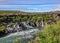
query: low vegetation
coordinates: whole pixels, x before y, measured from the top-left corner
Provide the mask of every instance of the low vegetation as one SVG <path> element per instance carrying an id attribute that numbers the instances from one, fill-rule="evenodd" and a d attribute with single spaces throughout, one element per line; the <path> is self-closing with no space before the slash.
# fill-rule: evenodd
<path id="1" fill-rule="evenodd" d="M 4 25 L 1 25 L 0 28 L 0 32 L 4 31 L 6 28 Z"/>
<path id="2" fill-rule="evenodd" d="M 58 21 L 58 23 L 57 21 L 55 25 L 55 23 L 51 25 L 49 25 L 46 27 L 44 27 L 44 29 L 43 33 L 39 34 L 41 33 L 37 33 L 37 36 L 38 38 L 34 40 L 29 41 L 28 43 L 60 43 L 60 21 Z"/>

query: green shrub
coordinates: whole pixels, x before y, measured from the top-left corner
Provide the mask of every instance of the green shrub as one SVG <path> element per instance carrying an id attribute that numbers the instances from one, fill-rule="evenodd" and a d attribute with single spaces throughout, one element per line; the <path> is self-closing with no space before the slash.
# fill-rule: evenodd
<path id="1" fill-rule="evenodd" d="M 0 31 L 2 31 L 6 29 L 6 27 L 2 25 L 0 27 Z"/>
<path id="2" fill-rule="evenodd" d="M 36 39 L 36 42 L 33 43 L 60 43 L 60 21 L 58 21 L 58 23 L 57 21 L 55 25 L 55 23 L 44 27 L 44 29 L 42 33 L 39 33 L 38 31 L 37 36 L 40 40 L 37 41 Z"/>

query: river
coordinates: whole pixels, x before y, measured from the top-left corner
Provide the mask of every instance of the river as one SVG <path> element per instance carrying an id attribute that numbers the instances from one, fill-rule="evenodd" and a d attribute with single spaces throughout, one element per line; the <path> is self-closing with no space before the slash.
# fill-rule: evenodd
<path id="1" fill-rule="evenodd" d="M 0 43 L 13 43 L 13 40 L 18 39 L 22 41 L 22 43 L 27 43 L 27 39 L 28 40 L 32 38 L 34 38 L 35 33 L 40 30 L 36 29 L 30 29 L 28 30 L 22 31 L 14 33 L 12 33 L 4 37 L 0 38 Z"/>
<path id="2" fill-rule="evenodd" d="M 23 25 L 29 29 L 23 30 L 19 32 L 12 33 L 4 37 L 1 37 L 0 39 L 0 43 L 13 43 L 14 40 L 21 40 L 22 42 L 23 43 L 27 43 L 28 41 L 29 40 L 35 38 L 36 32 L 39 32 L 37 31 L 42 32 L 42 29 L 40 30 L 31 26 L 29 26 L 24 22 L 22 22 Z"/>

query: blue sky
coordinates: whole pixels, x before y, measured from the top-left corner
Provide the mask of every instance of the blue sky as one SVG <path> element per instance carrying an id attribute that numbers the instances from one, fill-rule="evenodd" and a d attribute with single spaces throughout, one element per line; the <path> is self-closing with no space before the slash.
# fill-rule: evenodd
<path id="1" fill-rule="evenodd" d="M 10 5 L 8 4 L 12 5 L 21 4 L 60 4 L 60 0 L 0 0 L 0 4 L 5 4 L 3 5 L 7 4 Z"/>
<path id="2" fill-rule="evenodd" d="M 53 11 L 60 10 L 60 0 L 0 0 L 0 10 L 16 10 L 29 12 L 42 12 Z"/>

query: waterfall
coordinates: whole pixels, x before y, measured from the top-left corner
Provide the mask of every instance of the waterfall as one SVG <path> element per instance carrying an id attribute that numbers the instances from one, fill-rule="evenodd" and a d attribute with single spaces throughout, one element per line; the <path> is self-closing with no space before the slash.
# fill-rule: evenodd
<path id="1" fill-rule="evenodd" d="M 29 29 L 31 30 L 19 31 L 21 32 L 12 33 L 4 37 L 0 38 L 0 43 L 4 42 L 2 41 L 5 40 L 5 42 L 3 43 L 12 43 L 13 40 L 16 39 L 17 36 L 17 39 L 26 40 L 33 38 L 34 38 L 34 34 L 35 35 L 37 31 L 40 31 L 37 29 Z M 21 41 L 24 43 L 27 41 Z"/>
<path id="2" fill-rule="evenodd" d="M 36 32 L 39 31 L 40 31 L 40 30 L 33 27 L 26 24 L 26 22 L 21 22 L 23 26 L 22 25 L 22 29 L 24 27 L 28 28 L 26 30 L 18 31 L 14 33 L 12 33 L 4 37 L 0 38 L 0 43 L 4 42 L 2 41 L 5 40 L 5 43 L 12 43 L 13 40 L 16 39 L 17 36 L 17 39 L 26 40 L 33 38 L 35 38 Z M 10 28 L 8 29 L 7 27 L 8 31 Z M 16 27 L 15 25 L 13 26 Z M 15 30 L 16 29 L 18 28 L 15 28 Z M 17 26 L 18 27 L 18 23 Z M 25 42 L 24 41 L 24 43 L 25 43 Z"/>
<path id="3" fill-rule="evenodd" d="M 41 23 L 41 26 L 44 27 L 44 23 L 45 22 L 41 21 L 42 25 Z"/>

